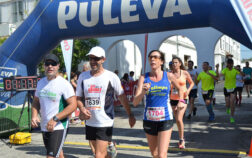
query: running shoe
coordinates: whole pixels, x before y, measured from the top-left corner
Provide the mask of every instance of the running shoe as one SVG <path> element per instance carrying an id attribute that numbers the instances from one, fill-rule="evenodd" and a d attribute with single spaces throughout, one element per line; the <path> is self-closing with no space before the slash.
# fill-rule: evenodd
<path id="1" fill-rule="evenodd" d="M 187 119 L 191 119 L 191 114 L 188 114 Z"/>
<path id="2" fill-rule="evenodd" d="M 215 120 L 215 116 L 213 114 L 211 117 L 210 115 L 208 121 L 211 122 Z"/>
<path id="3" fill-rule="evenodd" d="M 230 114 L 230 108 L 227 108 L 226 111 L 227 114 Z"/>
<path id="4" fill-rule="evenodd" d="M 108 146 L 108 153 L 111 157 L 112 158 L 116 158 L 117 154 L 116 143 L 114 142 L 112 142 L 112 144 Z"/>
<path id="5" fill-rule="evenodd" d="M 235 123 L 235 119 L 232 117 L 230 117 L 230 123 Z"/>
<path id="6" fill-rule="evenodd" d="M 179 145 L 179 149 L 185 149 L 185 141 L 186 140 L 183 139 L 179 140 L 178 147 Z"/>
<path id="7" fill-rule="evenodd" d="M 193 116 L 196 116 L 197 108 L 195 106 L 193 109 Z"/>

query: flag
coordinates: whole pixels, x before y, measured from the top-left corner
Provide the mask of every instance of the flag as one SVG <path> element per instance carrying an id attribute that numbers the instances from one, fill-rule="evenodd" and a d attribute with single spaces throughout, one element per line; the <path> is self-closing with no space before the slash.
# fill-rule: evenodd
<path id="1" fill-rule="evenodd" d="M 230 0 L 232 5 L 244 28 L 251 42 L 252 42 L 252 0 Z"/>
<path id="2" fill-rule="evenodd" d="M 72 80 L 71 79 L 71 70 L 72 56 L 73 44 L 73 40 L 71 39 L 69 40 L 63 40 L 61 43 L 61 47 L 62 51 L 65 64 L 67 74 L 68 78 L 68 81 Z"/>

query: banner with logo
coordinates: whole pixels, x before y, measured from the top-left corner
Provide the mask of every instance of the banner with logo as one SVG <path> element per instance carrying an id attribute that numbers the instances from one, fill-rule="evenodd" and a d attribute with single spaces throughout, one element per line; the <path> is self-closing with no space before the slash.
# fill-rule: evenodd
<path id="1" fill-rule="evenodd" d="M 250 40 L 251 43 L 252 41 L 252 1 L 250 0 L 230 0 L 232 5 L 233 5 L 234 10 L 235 8 L 236 13 L 240 20 Z"/>
<path id="2" fill-rule="evenodd" d="M 65 64 L 67 74 L 68 78 L 68 81 L 72 80 L 71 79 L 71 70 L 72 56 L 73 44 L 73 40 L 71 39 L 69 40 L 63 40 L 61 43 L 61 47 L 62 51 Z"/>

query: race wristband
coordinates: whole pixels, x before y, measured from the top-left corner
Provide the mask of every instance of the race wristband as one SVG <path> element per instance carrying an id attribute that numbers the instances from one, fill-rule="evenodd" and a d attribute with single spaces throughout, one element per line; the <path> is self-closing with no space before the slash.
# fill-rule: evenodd
<path id="1" fill-rule="evenodd" d="M 183 99 L 179 99 L 179 102 L 183 102 L 182 103 L 186 104 L 185 100 Z"/>

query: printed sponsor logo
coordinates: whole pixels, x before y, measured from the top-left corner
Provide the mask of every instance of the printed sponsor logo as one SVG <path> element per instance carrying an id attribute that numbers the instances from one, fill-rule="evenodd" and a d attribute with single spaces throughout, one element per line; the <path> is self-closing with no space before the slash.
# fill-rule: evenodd
<path id="1" fill-rule="evenodd" d="M 0 67 L 0 100 L 1 98 L 0 103 L 0 111 L 6 109 L 8 106 L 8 104 L 2 101 L 5 100 L 7 99 L 5 98 L 10 98 L 11 96 L 11 92 L 6 92 L 2 91 L 4 90 L 4 87 L 3 78 L 14 76 L 18 75 L 17 74 L 17 69 L 15 68 L 4 67 Z"/>
<path id="2" fill-rule="evenodd" d="M 183 15 L 187 15 L 192 14 L 191 9 L 189 5 L 188 0 L 156 0 L 152 3 L 148 0 L 141 0 L 137 3 L 133 3 L 132 4 L 133 0 L 121 0 L 121 6 L 113 7 L 115 2 L 118 2 L 118 0 L 104 0 L 102 5 L 101 1 L 82 2 L 72 1 L 68 1 L 60 2 L 57 15 L 58 23 L 58 27 L 61 29 L 68 29 L 67 22 L 76 19 L 76 16 L 78 16 L 79 21 L 82 26 L 87 27 L 94 27 L 98 24 L 100 20 L 105 25 L 110 25 L 124 23 L 138 22 L 141 21 L 140 17 L 145 16 L 150 20 L 154 20 L 156 19 L 173 17 L 174 13 L 178 13 L 183 16 Z M 118 11 L 119 8 L 120 12 L 116 15 L 115 11 Z M 102 18 L 100 15 L 100 11 L 102 11 Z M 161 5 L 165 3 L 165 7 Z M 158 14 L 161 12 L 163 14 Z"/>
<path id="3" fill-rule="evenodd" d="M 90 85 L 88 89 L 88 93 L 100 93 L 102 89 L 100 86 L 92 85 Z"/>

